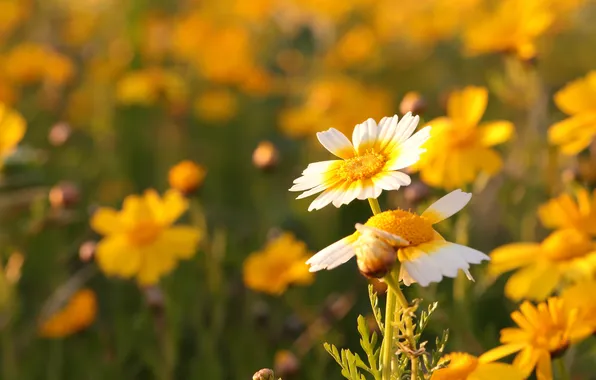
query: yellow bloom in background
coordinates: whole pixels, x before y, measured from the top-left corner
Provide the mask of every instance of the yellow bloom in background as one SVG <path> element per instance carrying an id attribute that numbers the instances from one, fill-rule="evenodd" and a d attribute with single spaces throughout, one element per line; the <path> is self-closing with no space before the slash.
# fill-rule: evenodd
<path id="1" fill-rule="evenodd" d="M 578 310 L 578 320 L 584 325 L 591 329 L 592 333 L 596 332 L 596 280 L 592 279 L 580 282 L 563 290 L 560 296 L 568 307 Z"/>
<path id="2" fill-rule="evenodd" d="M 24 137 L 26 130 L 26 123 L 22 116 L 17 112 L 0 103 L 0 166 L 1 168 L 5 158 L 13 152 L 17 145 L 22 139 Z"/>
<path id="3" fill-rule="evenodd" d="M 170 169 L 168 176 L 169 184 L 171 188 L 179 191 L 184 194 L 190 194 L 197 190 L 202 184 L 206 175 L 206 171 L 205 168 L 189 160 L 184 160 Z"/>
<path id="4" fill-rule="evenodd" d="M 238 102 L 236 97 L 230 90 L 224 89 L 213 89 L 201 93 L 195 102 L 194 107 L 195 112 L 201 119 L 212 122 L 224 122 L 230 120 L 236 115 L 238 108 Z"/>
<path id="5" fill-rule="evenodd" d="M 433 225 L 453 215 L 463 208 L 471 198 L 471 194 L 456 190 L 439 199 L 420 215 L 399 209 L 380 213 L 371 217 L 364 225 L 356 224 L 357 232 L 338 241 L 320 251 L 306 262 L 311 266 L 310 271 L 330 270 L 346 262 L 355 255 L 360 260 L 365 260 L 367 255 L 375 255 L 381 251 L 391 250 L 401 264 L 399 278 L 407 285 L 416 282 L 423 286 L 427 286 L 433 282 L 440 282 L 444 276 L 454 278 L 461 268 L 471 281 L 472 277 L 468 270 L 471 264 L 477 264 L 490 258 L 483 253 L 468 247 L 446 241 L 434 230 Z"/>
<path id="6" fill-rule="evenodd" d="M 305 243 L 296 239 L 293 234 L 286 232 L 266 244 L 263 250 L 251 253 L 244 262 L 243 267 L 243 276 L 245 285 L 250 289 L 275 295 L 280 295 L 284 293 L 291 284 L 306 285 L 312 283 L 314 276 L 309 271 L 305 261 L 311 254 L 308 250 Z"/>
<path id="7" fill-rule="evenodd" d="M 495 52 L 513 52 L 523 59 L 530 59 L 536 55 L 536 39 L 546 33 L 548 29 L 552 24 L 556 16 L 546 0 L 504 0 L 494 3 L 497 5 L 492 9 L 478 9 L 470 20 L 472 21 L 466 28 L 463 36 L 465 51 L 471 55 Z"/>
<path id="8" fill-rule="evenodd" d="M 587 148 L 596 136 L 596 71 L 591 71 L 584 77 L 571 82 L 555 94 L 554 99 L 558 108 L 570 117 L 553 125 L 549 128 L 548 135 L 549 142 L 560 147 L 562 153 L 569 155 L 574 155 Z"/>
<path id="9" fill-rule="evenodd" d="M 75 68 L 72 62 L 68 57 L 57 52 L 45 46 L 33 43 L 24 43 L 14 47 L 6 56 L 4 62 L 4 73 L 10 81 L 21 84 L 31 84 L 41 82 L 46 82 L 53 85 L 64 85 L 74 76 Z"/>
<path id="10" fill-rule="evenodd" d="M 436 371 L 431 375 L 431 380 L 521 380 L 525 379 L 520 370 L 512 365 L 503 363 L 491 363 L 480 360 L 476 357 L 467 353 L 457 352 L 446 355 L 441 359 L 440 363 L 449 362 L 447 366 Z"/>
<path id="11" fill-rule="evenodd" d="M 39 328 L 39 334 L 44 337 L 51 338 L 62 338 L 85 329 L 93 323 L 96 317 L 97 311 L 97 302 L 95 294 L 91 289 L 83 289 L 76 292 L 70 299 L 64 308 L 56 313 L 46 320 L 42 322 Z"/>
<path id="12" fill-rule="evenodd" d="M 502 159 L 492 147 L 509 140 L 515 131 L 512 122 L 501 120 L 478 125 L 483 115 L 487 105 L 488 93 L 486 88 L 480 87 L 467 87 L 462 90 L 453 92 L 448 98 L 447 107 L 447 116 L 434 119 L 428 123 L 432 126 L 431 137 L 424 146 L 427 151 L 416 166 L 420 171 L 422 180 L 432 186 L 453 189 L 472 183 L 480 172 L 493 175 L 502 169 Z"/>
<path id="13" fill-rule="evenodd" d="M 0 2 L 0 40 L 9 35 L 26 17 L 29 12 L 30 2 L 25 0 L 4 0 Z"/>
<path id="14" fill-rule="evenodd" d="M 560 298 L 553 297 L 535 306 L 526 300 L 520 307 L 518 311 L 514 311 L 511 315 L 511 319 L 520 327 L 502 329 L 500 340 L 503 345 L 487 352 L 480 357 L 481 361 L 490 362 L 518 352 L 512 364 L 519 368 L 525 377 L 529 376 L 536 367 L 536 376 L 538 380 L 553 380 L 551 360 L 553 355 L 560 353 L 570 345 L 583 339 L 591 333 L 589 328 L 578 319 L 578 310 L 570 307 Z"/>
<path id="15" fill-rule="evenodd" d="M 121 211 L 108 208 L 100 208 L 91 219 L 92 229 L 105 236 L 97 245 L 95 257 L 100 268 L 106 275 L 127 278 L 135 277 L 141 286 L 156 284 L 162 276 L 172 271 L 179 260 L 192 258 L 196 251 L 202 233 L 197 228 L 189 226 L 174 226 L 173 224 L 188 208 L 188 202 L 178 191 L 172 190 L 167 191 L 162 198 L 154 190 L 147 190 L 143 196 L 131 195 L 126 198 Z"/>
<path id="16" fill-rule="evenodd" d="M 489 267 L 489 274 L 498 275 L 519 268 L 508 280 L 505 287 L 505 294 L 510 298 L 517 301 L 525 298 L 539 301 L 548 297 L 562 283 L 566 281 L 576 281 L 591 277 L 596 271 L 596 243 L 592 242 L 589 236 L 574 229 L 564 229 L 553 232 L 541 243 L 518 243 L 508 244 L 496 249 L 490 254 L 491 260 Z"/>
<path id="17" fill-rule="evenodd" d="M 538 210 L 538 215 L 542 224 L 547 228 L 558 229 L 573 228 L 596 237 L 596 189 L 590 194 L 587 189 L 581 188 L 575 193 L 577 201 L 569 194 L 562 194 L 555 198 L 540 206 Z"/>
<path id="18" fill-rule="evenodd" d="M 117 84 L 116 94 L 118 101 L 124 104 L 129 104 L 152 105 L 163 99 L 172 104 L 179 105 L 186 101 L 188 90 L 185 82 L 178 74 L 160 67 L 153 67 L 127 73 Z"/>
<path id="19" fill-rule="evenodd" d="M 391 94 L 384 89 L 366 85 L 347 77 L 337 77 L 320 79 L 316 80 L 309 85 L 304 86 L 306 93 L 302 94 L 302 103 L 281 112 L 280 119 L 280 127 L 283 133 L 293 138 L 309 137 L 324 128 L 334 128 L 345 134 L 351 133 L 353 126 L 370 117 L 376 119 L 388 114 L 391 109 Z"/>
<path id="20" fill-rule="evenodd" d="M 373 30 L 367 26 L 359 25 L 352 28 L 340 37 L 336 44 L 330 51 L 327 59 L 332 66 L 345 66 L 366 64 L 370 64 L 375 59 L 374 54 L 378 47 L 378 42 Z"/>
<path id="21" fill-rule="evenodd" d="M 399 171 L 416 163 L 425 149 L 420 148 L 428 138 L 431 128 L 428 126 L 413 134 L 417 127 L 419 118 L 408 113 L 398 122 L 397 115 L 383 118 L 378 124 L 371 118 L 353 128 L 352 143 L 344 134 L 333 128 L 316 134 L 319 141 L 329 152 L 342 159 L 312 163 L 303 171 L 302 176 L 295 180 L 289 191 L 304 191 L 298 199 L 321 193 L 311 204 L 307 210 L 318 210 L 331 203 L 336 207 L 349 203 L 355 199 L 377 198 L 383 190 L 396 190 L 411 183 L 410 176 Z"/>

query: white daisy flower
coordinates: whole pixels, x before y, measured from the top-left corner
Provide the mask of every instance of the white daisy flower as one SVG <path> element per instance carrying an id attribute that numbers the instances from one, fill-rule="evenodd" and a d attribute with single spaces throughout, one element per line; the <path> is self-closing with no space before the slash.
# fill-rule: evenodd
<path id="1" fill-rule="evenodd" d="M 312 272 L 324 269 L 332 269 L 346 262 L 355 255 L 366 255 L 369 249 L 385 249 L 389 245 L 394 248 L 398 260 L 401 264 L 399 276 L 406 286 L 416 282 L 425 287 L 433 282 L 440 282 L 443 277 L 456 277 L 459 270 L 463 270 L 469 279 L 473 280 L 469 270 L 470 264 L 478 264 L 484 260 L 491 260 L 486 254 L 465 246 L 445 241 L 434 229 L 433 225 L 455 214 L 465 206 L 471 198 L 471 194 L 456 190 L 438 200 L 420 215 L 399 209 L 383 212 L 373 216 L 363 225 L 357 224 L 355 233 L 338 241 L 322 250 L 310 258 L 307 262 Z M 371 237 L 381 240 L 381 244 L 371 244 Z"/>
<path id="2" fill-rule="evenodd" d="M 321 209 L 330 203 L 337 207 L 357 199 L 377 198 L 383 190 L 396 190 L 411 183 L 410 177 L 406 174 L 398 171 L 416 163 L 425 149 L 420 148 L 430 136 L 430 125 L 412 135 L 418 125 L 419 117 L 407 112 L 398 123 L 397 115 L 383 118 L 378 124 L 371 118 L 355 127 L 351 143 L 342 132 L 332 128 L 326 131 L 317 133 L 317 138 L 324 147 L 342 160 L 334 160 L 312 163 L 303 171 L 302 176 L 296 179 L 289 191 L 304 191 L 296 199 L 300 199 L 322 192 L 309 206 L 309 211 Z"/>

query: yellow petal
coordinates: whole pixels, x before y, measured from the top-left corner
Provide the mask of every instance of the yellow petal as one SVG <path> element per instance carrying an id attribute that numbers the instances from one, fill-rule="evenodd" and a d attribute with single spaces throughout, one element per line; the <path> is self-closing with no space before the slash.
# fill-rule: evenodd
<path id="1" fill-rule="evenodd" d="M 522 380 L 526 378 L 519 369 L 511 365 L 503 363 L 480 363 L 476 369 L 467 377 L 467 380 Z"/>
<path id="2" fill-rule="evenodd" d="M 492 349 L 486 352 L 479 357 L 479 361 L 482 363 L 487 363 L 495 361 L 519 351 L 523 349 L 527 344 L 525 343 L 513 343 L 509 344 L 505 344 L 501 346 Z"/>
<path id="3" fill-rule="evenodd" d="M 130 195 L 125 198 L 120 215 L 121 221 L 125 227 L 132 227 L 136 226 L 141 222 L 151 221 L 155 219 L 152 211 L 145 199 L 137 195 Z"/>
<path id="4" fill-rule="evenodd" d="M 503 162 L 500 156 L 495 150 L 487 148 L 481 149 L 481 153 L 475 156 L 476 161 L 481 169 L 481 170 L 490 175 L 494 175 L 500 171 L 503 165 Z"/>
<path id="5" fill-rule="evenodd" d="M 587 112 L 596 111 L 596 71 L 592 71 L 584 78 L 580 78 L 569 83 L 555 94 L 554 99 L 557 106 L 564 112 L 569 115 L 572 115 Z"/>
<path id="6" fill-rule="evenodd" d="M 551 360 L 550 354 L 546 351 L 540 353 L 537 364 L 536 373 L 537 380 L 553 380 L 553 376 Z"/>
<path id="7" fill-rule="evenodd" d="M 488 269 L 490 274 L 497 275 L 519 267 L 525 266 L 534 261 L 540 254 L 540 245 L 537 243 L 514 243 L 502 246 L 496 249 L 490 254 L 491 260 Z"/>
<path id="8" fill-rule="evenodd" d="M 548 131 L 548 139 L 551 144 L 561 146 L 561 151 L 565 154 L 570 155 L 574 155 L 580 152 L 588 146 L 596 134 L 596 112 L 581 114 L 570 117 L 551 126 Z"/>
<path id="9" fill-rule="evenodd" d="M 454 124 L 460 125 L 463 127 L 471 127 L 476 126 L 482 117 L 486 108 L 488 97 L 488 93 L 486 88 L 469 86 L 460 91 L 453 92 L 449 97 L 447 108 L 447 115 L 452 119 Z"/>
<path id="10" fill-rule="evenodd" d="M 554 290 L 560 280 L 561 275 L 556 266 L 546 263 L 538 263 L 527 267 L 520 270 L 511 276 L 507 282 L 505 288 L 505 293 L 511 300 L 518 301 L 525 298 L 538 301 L 546 299 Z"/>
<path id="11" fill-rule="evenodd" d="M 138 270 L 141 264 L 141 257 L 139 251 L 133 247 L 129 245 L 124 235 L 119 235 L 108 237 L 101 240 L 97 245 L 95 257 L 98 264 L 102 271 L 107 275 L 113 275 L 127 278 L 133 276 Z"/>
<path id="12" fill-rule="evenodd" d="M 159 197 L 154 191 L 148 191 L 145 195 L 148 203 L 149 203 L 152 210 L 157 219 L 164 225 L 168 225 L 174 223 L 188 208 L 188 202 L 181 193 L 172 189 L 167 191 L 161 199 Z"/>
<path id="13" fill-rule="evenodd" d="M 539 357 L 540 351 L 535 350 L 533 347 L 529 346 L 523 349 L 515 358 L 513 362 L 513 365 L 519 368 L 522 372 L 525 377 L 529 376 L 532 371 L 535 367 Z"/>
<path id="14" fill-rule="evenodd" d="M 173 253 L 178 257 L 182 259 L 187 259 L 193 256 L 196 252 L 197 246 L 202 234 L 197 228 L 185 226 L 175 226 L 169 228 L 162 232 L 162 234 L 160 238 L 164 240 L 163 244 Z"/>
<path id="15" fill-rule="evenodd" d="M 143 286 L 151 285 L 157 283 L 162 276 L 172 271 L 176 264 L 176 260 L 170 249 L 165 245 L 163 239 L 154 244 L 143 248 L 141 251 L 142 255 L 142 262 L 136 277 L 139 284 Z"/>
<path id="16" fill-rule="evenodd" d="M 4 156 L 10 153 L 24 136 L 26 129 L 26 124 L 21 115 L 0 103 L 0 157 Z"/>
<path id="17" fill-rule="evenodd" d="M 96 232 L 100 234 L 105 235 L 115 234 L 123 230 L 123 228 L 117 211 L 111 208 L 104 208 L 102 207 L 95 212 L 92 217 L 90 222 L 91 226 Z"/>
<path id="18" fill-rule="evenodd" d="M 496 121 L 494 122 L 486 123 L 482 125 L 479 129 L 479 136 L 481 143 L 485 146 L 492 146 L 497 145 L 503 143 L 507 141 L 512 137 L 514 130 L 514 126 L 511 122 L 505 121 Z"/>

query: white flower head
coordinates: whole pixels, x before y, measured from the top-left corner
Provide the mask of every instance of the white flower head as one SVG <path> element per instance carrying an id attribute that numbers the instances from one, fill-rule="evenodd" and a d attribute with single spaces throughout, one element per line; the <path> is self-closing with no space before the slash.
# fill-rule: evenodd
<path id="1" fill-rule="evenodd" d="M 299 199 L 321 193 L 311 204 L 308 210 L 318 210 L 331 203 L 336 207 L 349 203 L 355 199 L 377 198 L 383 190 L 396 190 L 411 183 L 410 177 L 399 170 L 415 164 L 425 150 L 420 148 L 430 136 L 430 125 L 413 134 L 419 122 L 419 117 L 407 112 L 399 121 L 397 115 L 383 118 L 378 124 L 371 118 L 355 126 L 351 143 L 346 136 L 337 130 L 332 128 L 326 131 L 317 133 L 318 140 L 326 149 L 341 159 L 312 163 L 303 171 L 302 176 L 296 179 L 289 191 L 304 191 L 296 198 Z"/>

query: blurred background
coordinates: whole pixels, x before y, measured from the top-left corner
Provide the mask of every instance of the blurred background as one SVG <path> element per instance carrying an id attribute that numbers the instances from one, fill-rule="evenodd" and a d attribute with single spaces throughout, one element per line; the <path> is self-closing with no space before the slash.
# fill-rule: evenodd
<path id="1" fill-rule="evenodd" d="M 516 127 L 512 138 L 495 148 L 503 162 L 496 171 L 474 173 L 472 180 L 453 186 L 423 182 L 414 168 L 412 185 L 380 196 L 381 207 L 421 210 L 454 186 L 475 193 L 464 214 L 440 224 L 445 237 L 487 252 L 514 241 L 540 241 L 548 234 L 535 213 L 541 203 L 579 184 L 591 190 L 596 182 L 596 146 L 588 144 L 576 154 L 563 155 L 547 140 L 548 127 L 568 117 L 552 98 L 562 87 L 596 69 L 596 5 L 590 0 L 216 0 L 0 0 L 0 264 L 0 378 L 4 380 L 47 379 L 249 379 L 258 368 L 271 367 L 284 379 L 341 379 L 338 367 L 322 347 L 323 341 L 357 349 L 356 318 L 360 313 L 372 321 L 366 283 L 353 261 L 337 270 L 310 275 L 298 268 L 310 255 L 346 235 L 372 214 L 366 201 L 308 212 L 309 199 L 298 200 L 288 190 L 308 163 L 332 158 L 316 141 L 315 132 L 334 127 L 350 136 L 356 123 L 411 111 L 427 122 L 446 115 L 450 93 L 471 86 L 486 88 L 489 99 L 482 121 L 507 120 Z M 94 261 L 95 248 L 103 234 L 89 224 L 99 207 L 121 208 L 125 198 L 152 188 L 162 194 L 171 187 L 187 196 L 190 208 L 179 223 L 193 226 L 202 234 L 192 257 L 179 261 L 154 283 L 139 284 L 133 276 L 112 276 Z M 478 354 L 499 344 L 499 329 L 512 325 L 509 314 L 517 305 L 503 295 L 505 279 L 487 275 L 485 266 L 474 267 L 475 284 L 449 279 L 424 289 L 415 285 L 405 291 L 409 299 L 423 298 L 422 305 L 438 300 L 440 306 L 426 332 L 431 345 L 444 329 L 450 328 L 449 351 L 461 350 Z M 592 337 L 573 350 L 571 362 L 577 379 L 596 379 L 596 346 Z"/>

